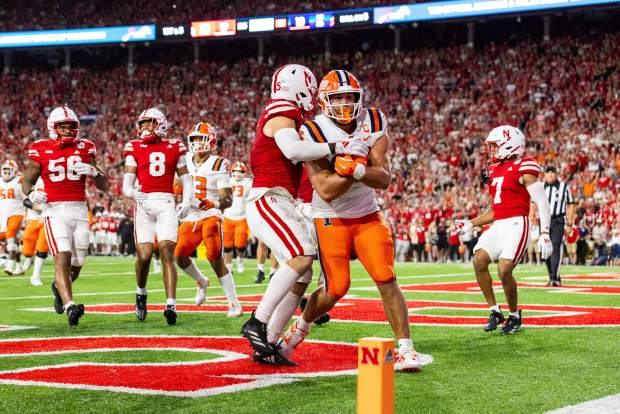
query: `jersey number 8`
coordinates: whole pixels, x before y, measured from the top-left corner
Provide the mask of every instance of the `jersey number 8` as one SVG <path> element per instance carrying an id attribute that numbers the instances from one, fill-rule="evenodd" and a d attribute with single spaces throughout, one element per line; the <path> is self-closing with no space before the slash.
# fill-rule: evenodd
<path id="1" fill-rule="evenodd" d="M 165 172 L 165 164 L 166 158 L 164 153 L 160 152 L 154 152 L 149 155 L 149 174 L 154 177 L 164 176 Z"/>

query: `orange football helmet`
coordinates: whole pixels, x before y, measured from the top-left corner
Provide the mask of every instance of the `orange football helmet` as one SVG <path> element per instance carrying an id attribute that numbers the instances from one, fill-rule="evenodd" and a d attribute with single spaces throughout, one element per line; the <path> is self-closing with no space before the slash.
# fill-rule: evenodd
<path id="1" fill-rule="evenodd" d="M 332 70 L 322 80 L 319 86 L 318 95 L 318 99 L 323 111 L 323 114 L 343 124 L 347 124 L 353 121 L 359 114 L 361 110 L 363 98 L 363 90 L 357 78 L 349 72 L 344 70 Z M 351 92 L 355 97 L 354 102 L 349 102 L 334 104 L 330 101 L 334 96 Z"/>
<path id="2" fill-rule="evenodd" d="M 217 142 L 217 131 L 213 126 L 205 122 L 199 122 L 192 128 L 187 137 L 189 151 L 193 153 L 200 152 L 208 152 L 214 150 Z"/>
<path id="3" fill-rule="evenodd" d="M 247 168 L 245 164 L 241 162 L 235 162 L 232 167 L 232 176 L 237 179 L 242 179 L 240 178 L 246 177 L 245 176 L 247 172 Z"/>
<path id="4" fill-rule="evenodd" d="M 17 163 L 13 160 L 7 160 L 2 164 L 1 169 L 1 173 L 2 177 L 5 181 L 9 181 L 11 180 L 17 175 L 18 171 L 18 167 Z"/>

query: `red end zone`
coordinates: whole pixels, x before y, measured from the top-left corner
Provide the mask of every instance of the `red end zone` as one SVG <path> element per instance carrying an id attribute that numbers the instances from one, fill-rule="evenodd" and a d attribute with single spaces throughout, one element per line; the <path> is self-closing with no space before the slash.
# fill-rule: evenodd
<path id="1" fill-rule="evenodd" d="M 581 327 L 614 326 L 620 325 L 620 308 L 577 306 L 524 304 L 519 306 L 524 312 L 525 326 L 552 327 Z M 488 308 L 486 304 L 470 302 L 430 301 L 408 300 L 407 304 L 411 314 L 409 318 L 411 323 L 417 325 L 472 326 L 480 326 L 486 322 Z M 387 323 L 381 300 L 377 299 L 349 298 L 345 296 L 330 313 L 333 322 L 364 323 Z M 102 304 L 100 305 L 87 305 L 86 314 L 134 314 L 134 304 Z M 223 314 L 228 310 L 227 306 L 210 302 L 225 299 L 223 298 L 212 298 L 201 306 L 179 304 L 176 309 L 180 312 L 216 313 Z M 256 308 L 260 295 L 240 296 L 245 312 L 249 313 Z M 455 315 L 426 315 L 414 314 L 417 310 L 445 309 L 454 310 Z M 154 305 L 149 305 L 149 311 L 154 313 L 150 316 L 160 318 L 159 312 L 163 312 L 164 305 Z M 458 310 L 480 310 L 480 316 L 458 316 Z M 528 315 L 528 311 L 543 312 L 547 314 Z M 48 311 L 47 307 L 30 310 Z M 503 304 L 504 310 L 508 307 Z"/>
<path id="2" fill-rule="evenodd" d="M 84 337 L 6 340 L 0 341 L 0 357 L 40 355 L 76 354 L 75 359 L 79 361 L 81 353 L 152 350 L 197 352 L 201 351 L 216 354 L 220 358 L 185 362 L 155 363 L 99 363 L 81 362 L 0 372 L 0 384 L 44 386 L 145 394 L 155 394 L 185 397 L 201 397 L 245 390 L 292 382 L 306 377 L 329 376 L 355 374 L 357 366 L 357 345 L 353 344 L 312 341 L 305 341 L 294 354 L 298 367 L 273 367 L 253 363 L 247 352 L 249 347 L 245 339 L 236 337 L 152 336 L 107 336 L 103 337 Z"/>
<path id="3" fill-rule="evenodd" d="M 554 293 L 570 293 L 593 294 L 609 294 L 611 295 L 620 294 L 620 286 L 581 285 L 564 285 L 560 287 L 547 287 L 545 283 L 519 282 L 517 284 L 518 288 L 532 289 L 544 289 Z M 474 293 L 479 294 L 480 290 L 476 281 L 471 282 L 443 282 L 424 284 L 402 285 L 401 289 L 405 291 L 418 292 L 459 293 Z M 502 287 L 501 282 L 493 282 L 494 287 L 501 290 Z"/>

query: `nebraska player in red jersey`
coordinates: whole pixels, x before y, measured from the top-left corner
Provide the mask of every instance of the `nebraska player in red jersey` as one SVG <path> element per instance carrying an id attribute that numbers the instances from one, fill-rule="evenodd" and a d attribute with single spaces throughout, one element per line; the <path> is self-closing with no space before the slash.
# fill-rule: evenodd
<path id="1" fill-rule="evenodd" d="M 85 192 L 86 176 L 92 177 L 97 188 L 102 191 L 107 191 L 107 178 L 95 162 L 96 152 L 95 146 L 91 141 L 79 138 L 79 120 L 74 112 L 66 107 L 59 107 L 50 112 L 47 123 L 50 140 L 37 140 L 28 147 L 29 163 L 27 167 L 22 185 L 22 191 L 28 197 L 29 209 L 34 205 L 42 205 L 42 215 L 49 248 L 54 258 L 55 268 L 55 280 L 52 284 L 55 311 L 60 314 L 66 311 L 70 326 L 78 325 L 79 319 L 84 313 L 84 305 L 74 303 L 72 295 L 72 282 L 77 279 L 86 257 L 89 244 L 89 215 Z M 36 190 L 35 185 L 40 176 L 44 182 L 44 191 Z"/>
<path id="2" fill-rule="evenodd" d="M 493 207 L 483 214 L 471 220 L 456 220 L 457 229 L 463 234 L 471 231 L 474 226 L 481 226 L 492 223 L 491 227 L 483 233 L 474 249 L 474 258 L 473 263 L 478 283 L 490 307 L 491 313 L 484 330 L 488 332 L 496 329 L 499 324 L 505 322 L 501 334 L 510 334 L 518 332 L 522 322 L 517 300 L 517 285 L 512 273 L 526 251 L 529 243 L 529 222 L 530 200 L 536 204 L 539 212 L 541 233 L 538 243 L 538 248 L 544 260 L 551 255 L 552 247 L 549 235 L 550 217 L 550 209 L 542 183 L 538 179 L 540 168 L 533 158 L 523 157 L 525 146 L 525 135 L 518 129 L 511 126 L 499 126 L 491 131 L 485 142 L 495 162 L 488 167 L 489 187 Z M 490 273 L 487 266 L 493 261 L 498 261 L 498 271 L 511 314 L 507 321 L 496 302 Z"/>
<path id="3" fill-rule="evenodd" d="M 155 239 L 157 239 L 163 267 L 163 277 L 167 297 L 164 315 L 169 325 L 176 324 L 176 291 L 177 275 L 174 258 L 178 232 L 178 219 L 186 216 L 189 210 L 189 203 L 193 190 L 185 159 L 186 148 L 181 140 L 174 139 L 166 140 L 168 125 L 166 118 L 162 112 L 155 108 L 151 108 L 141 113 L 136 124 L 138 138 L 127 143 L 124 150 L 125 162 L 125 171 L 123 181 L 123 194 L 137 202 L 134 227 L 135 231 L 137 259 L 136 264 L 136 275 L 137 283 L 135 313 L 138 320 L 143 321 L 147 314 L 147 293 L 146 286 L 151 259 L 153 255 Z M 183 200 L 175 207 L 173 184 L 176 172 L 183 185 Z M 139 184 L 136 187 L 136 177 Z"/>
<path id="4" fill-rule="evenodd" d="M 279 354 L 276 347 L 268 341 L 267 326 L 275 308 L 298 280 L 306 284 L 310 282 L 312 262 L 316 251 L 303 224 L 299 221 L 295 206 L 302 173 L 302 161 L 318 159 L 334 154 L 346 154 L 356 156 L 366 156 L 369 150 L 365 143 L 355 140 L 344 140 L 331 143 L 319 143 L 301 140 L 298 131 L 307 116 L 312 115 L 316 104 L 317 83 L 314 75 L 307 67 L 291 64 L 279 68 L 272 78 L 271 99 L 265 107 L 259 119 L 250 156 L 251 169 L 254 175 L 253 187 L 248 198 L 246 216 L 251 232 L 268 246 L 280 264 L 269 285 L 259 306 L 242 328 L 242 332 L 256 352 L 255 359 L 260 362 L 279 364 L 292 364 Z"/>

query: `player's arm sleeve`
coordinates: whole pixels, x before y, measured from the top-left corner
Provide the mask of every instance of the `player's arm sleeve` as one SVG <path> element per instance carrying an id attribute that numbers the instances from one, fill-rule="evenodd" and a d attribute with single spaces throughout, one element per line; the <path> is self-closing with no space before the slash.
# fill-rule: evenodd
<path id="1" fill-rule="evenodd" d="M 136 178 L 136 174 L 134 173 L 125 172 L 123 175 L 123 183 L 122 192 L 126 197 L 131 198 L 134 189 Z"/>
<path id="2" fill-rule="evenodd" d="M 190 204 L 191 200 L 193 196 L 194 188 L 193 190 L 192 180 L 190 174 L 184 174 L 179 177 L 183 188 L 182 201 L 184 203 Z"/>
<path id="3" fill-rule="evenodd" d="M 317 143 L 309 141 L 302 141 L 299 134 L 294 128 L 282 128 L 277 131 L 274 137 L 277 145 L 284 155 L 291 161 L 309 161 L 323 158 L 334 153 L 334 143 Z"/>
<path id="4" fill-rule="evenodd" d="M 549 233 L 551 215 L 550 206 L 546 196 L 543 184 L 539 180 L 525 187 L 527 190 L 532 200 L 537 206 L 539 214 L 540 222 L 540 226 L 541 232 Z"/>

